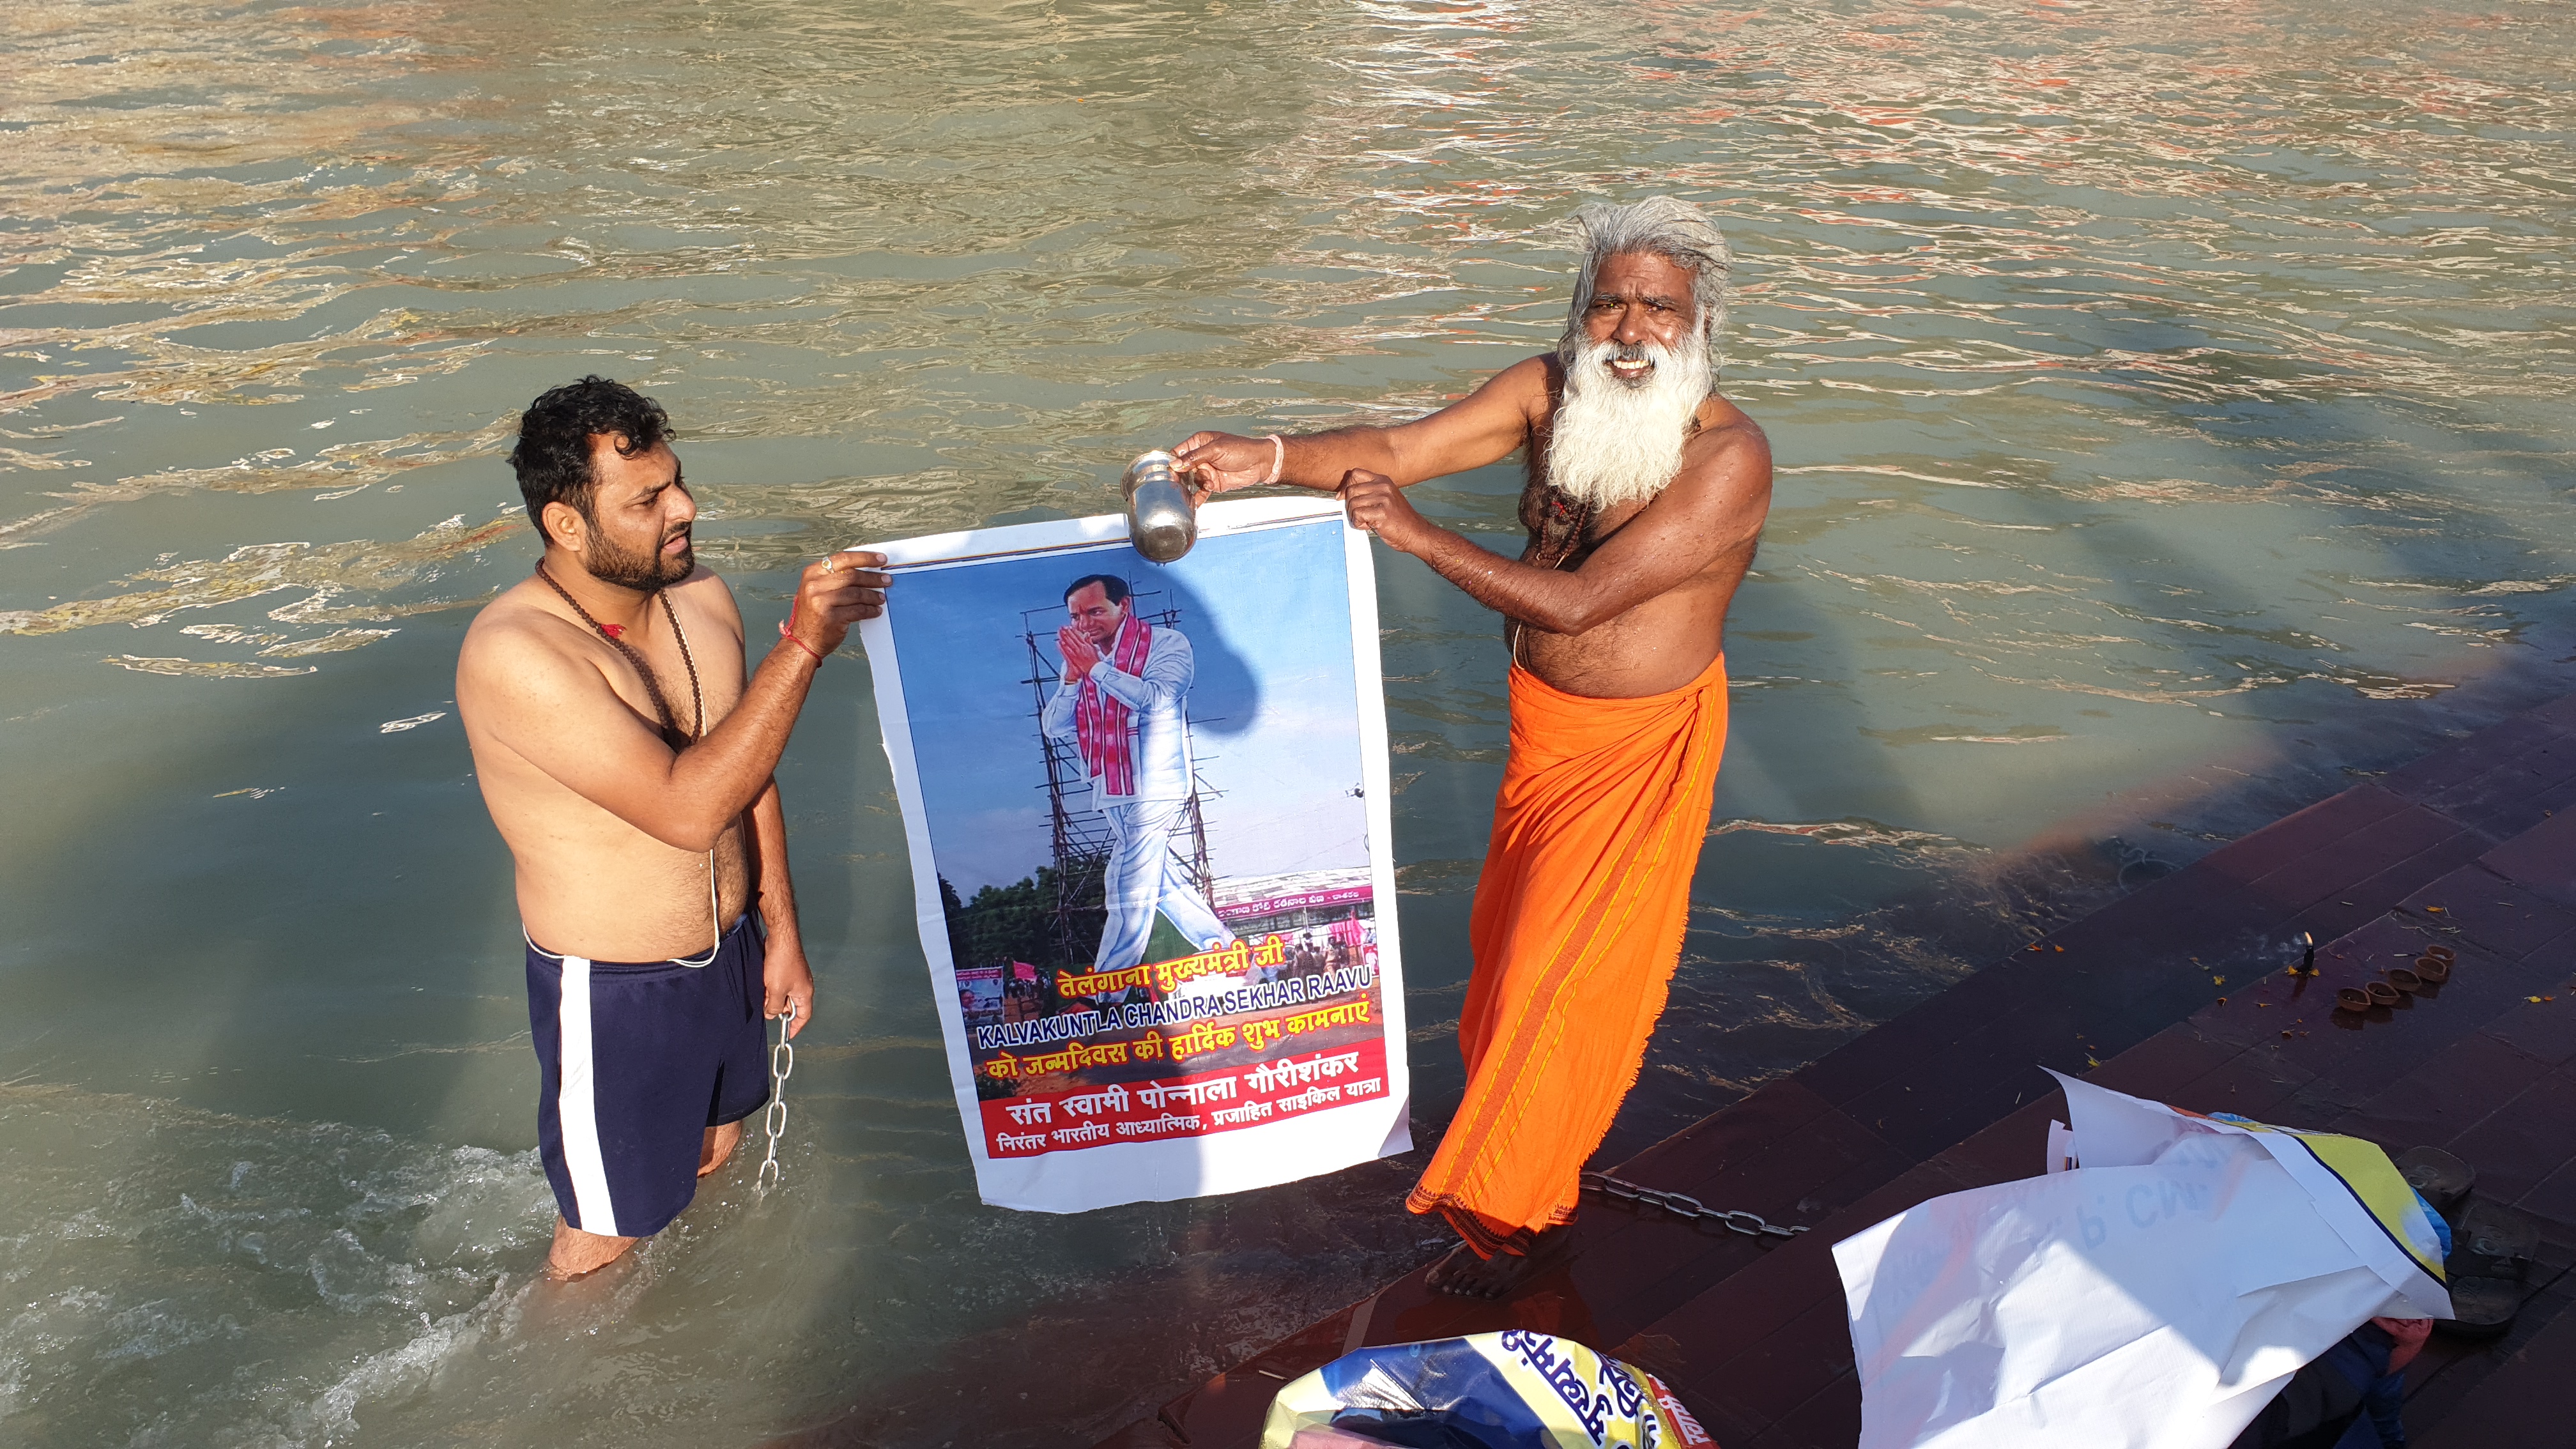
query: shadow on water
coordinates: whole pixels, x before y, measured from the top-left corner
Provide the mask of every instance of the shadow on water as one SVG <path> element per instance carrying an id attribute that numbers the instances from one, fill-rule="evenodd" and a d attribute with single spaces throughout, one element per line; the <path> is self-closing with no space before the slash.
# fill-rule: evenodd
<path id="1" fill-rule="evenodd" d="M 44 752 L 75 769 L 112 760 L 115 778 L 66 791 L 82 808 L 47 827 L 9 871 L 22 900 L 94 903 L 25 917 L 0 980 L 13 1080 L 6 1102 L 17 1220 L 37 1233 L 11 1255 L 13 1279 L 28 1296 L 16 1331 L 81 1339 L 101 1313 L 147 1351 L 152 1370 L 202 1387 L 153 1411 L 180 1437 L 213 1437 L 246 1417 L 292 1435 L 345 1433 L 350 1425 L 327 1404 L 332 1388 L 384 1390 L 402 1377 L 377 1355 L 462 1334 L 499 1283 L 525 1278 L 543 1252 L 542 1181 L 516 1153 L 534 1138 L 522 1111 L 504 1128 L 475 1102 L 481 1076 L 523 1074 L 525 1010 L 493 996 L 513 989 L 507 865 L 495 866 L 452 717 L 386 733 L 381 723 L 421 713 L 420 679 L 439 674 L 457 630 L 431 625 L 322 675 L 208 683 L 104 669 L 94 637 L 28 641 L 19 679 L 65 668 L 91 676 L 72 706 L 31 726 L 67 735 Z M 76 1362 L 18 1361 L 55 1422 L 111 1420 L 134 1412 L 132 1375 L 75 1373 Z M 242 1379 L 230 1366 L 240 1337 L 336 1367 L 299 1402 L 291 1388 Z M 17 1158 L 57 1122 L 76 1151 Z M 188 728 L 154 727 L 177 694 Z"/>
<path id="2" fill-rule="evenodd" d="M 1671 190 L 1719 203 L 1741 254 L 1742 395 L 1795 473 L 1734 626 L 1735 736 L 1671 1011 L 1612 1148 L 1708 1109 L 1991 958 L 1992 945 L 2106 891 L 2112 834 L 2176 861 L 2545 687 L 2566 634 L 2560 428 L 2564 145 L 2553 17 L 2435 12 L 2359 39 L 2284 4 L 1980 14 L 1858 3 L 1778 15 L 1375 1 L 1341 9 L 1024 3 L 982 13 L 962 46 L 951 7 L 559 8 L 530 31 L 487 5 L 406 17 L 155 4 L 40 13 L 10 41 L 24 225 L 6 311 L 2 628 L 125 580 L 241 582 L 226 554 L 487 517 L 502 474 L 409 466 L 489 449 L 495 409 L 584 370 L 625 376 L 694 414 L 691 462 L 726 460 L 734 579 L 772 589 L 808 545 L 960 528 L 1008 507 L 1109 511 L 1100 469 L 1210 417 L 1252 433 L 1419 409 L 1552 332 L 1565 266 L 1545 234 L 1572 199 Z M 844 1440 L 1070 1443 L 1436 1250 L 1397 1204 L 1418 1155 L 1267 1193 L 1050 1220 L 977 1205 L 930 1009 L 862 660 L 827 670 L 783 773 L 823 1006 L 790 1092 L 789 1189 L 754 1203 L 730 1173 L 578 1323 L 471 1335 L 470 1303 L 541 1256 L 548 1201 L 522 1161 L 532 1080 L 506 874 L 449 719 L 376 734 L 442 706 L 460 614 L 422 617 L 312 679 L 152 678 L 95 662 L 128 651 L 264 668 L 268 603 L 239 595 L 7 641 L 14 804 L 0 1029 L 12 1073 L 4 1147 L 31 1164 L 0 1216 L 79 1229 L 0 1241 L 0 1253 L 99 1253 L 47 1279 L 0 1347 L 0 1383 L 32 1363 L 11 1432 L 96 1438 L 691 1443 L 850 1413 Z M 1503 745 L 1503 658 L 1492 620 L 1413 562 L 1379 554 L 1419 1129 L 1430 1142 L 1455 1098 L 1465 919 Z M 1507 549 L 1513 475 L 1434 484 L 1448 515 Z"/>
<path id="3" fill-rule="evenodd" d="M 122 779 L 16 872 L 33 899 L 92 900 L 106 894 L 145 908 L 43 914 L 13 941 L 12 1020 L 64 1033 L 134 1043 L 90 1080 L 109 1090 L 153 1089 L 229 1111 L 327 1118 L 410 1133 L 436 1119 L 467 1059 L 437 1044 L 470 1042 L 487 1026 L 474 1001 L 496 978 L 477 970 L 474 987 L 460 990 L 453 969 L 483 939 L 516 941 L 507 863 L 483 819 L 453 716 L 390 734 L 379 729 L 383 714 L 417 708 L 424 653 L 451 657 L 461 617 L 341 663 L 334 675 L 234 683 L 190 706 L 194 728 L 154 731 L 128 753 Z M 142 698 L 204 687 L 135 673 L 105 691 L 107 708 L 147 718 Z M 390 1011 L 421 1049 L 380 1056 L 356 1022 Z M 185 1002 L 184 1014 L 137 1019 L 143 1002 Z M 86 639 L 53 645 L 69 656 L 95 656 Z"/>

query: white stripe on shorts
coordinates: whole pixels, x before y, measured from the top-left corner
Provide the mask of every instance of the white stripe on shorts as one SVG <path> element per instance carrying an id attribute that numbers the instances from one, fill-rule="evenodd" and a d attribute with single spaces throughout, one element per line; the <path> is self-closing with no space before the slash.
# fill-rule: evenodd
<path id="1" fill-rule="evenodd" d="M 619 1236 L 605 1170 L 594 1107 L 594 1083 L 590 985 L 591 961 L 567 955 L 561 961 L 558 1119 L 566 1165 L 583 1231 L 603 1236 Z"/>

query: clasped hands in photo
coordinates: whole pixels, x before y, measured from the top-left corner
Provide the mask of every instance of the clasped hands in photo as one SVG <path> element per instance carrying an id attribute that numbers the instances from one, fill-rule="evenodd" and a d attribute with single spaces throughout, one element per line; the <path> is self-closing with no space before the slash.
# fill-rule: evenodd
<path id="1" fill-rule="evenodd" d="M 1176 472 L 1193 480 L 1193 507 L 1215 494 L 1258 485 L 1270 479 L 1277 452 L 1268 438 L 1247 438 L 1205 430 L 1190 437 L 1174 452 Z M 1412 552 L 1411 544 L 1433 526 L 1417 512 L 1391 478 L 1363 469 L 1346 470 L 1335 492 L 1344 502 L 1351 525 L 1368 531 L 1399 551 Z"/>
<path id="2" fill-rule="evenodd" d="M 1064 678 L 1070 683 L 1086 677 L 1104 655 L 1088 634 L 1079 627 L 1068 625 L 1058 629 L 1059 652 L 1064 663 Z"/>

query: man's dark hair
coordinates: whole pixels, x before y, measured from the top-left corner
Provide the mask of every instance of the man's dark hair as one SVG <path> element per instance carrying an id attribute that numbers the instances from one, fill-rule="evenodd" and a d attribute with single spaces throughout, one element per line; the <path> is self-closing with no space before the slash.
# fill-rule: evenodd
<path id="1" fill-rule="evenodd" d="M 599 435 L 615 436 L 620 455 L 629 458 L 648 451 L 671 436 L 666 412 L 657 403 L 621 383 L 594 375 L 545 391 L 522 413 L 518 441 L 510 456 L 530 518 L 543 533 L 542 513 L 547 503 L 565 502 L 594 522 L 593 501 L 597 480 L 592 463 L 592 437 Z"/>
<path id="2" fill-rule="evenodd" d="M 1126 580 L 1110 575 L 1096 574 L 1079 578 L 1065 588 L 1064 599 L 1069 601 L 1072 595 L 1087 586 L 1095 584 L 1102 586 L 1107 601 L 1113 604 L 1124 604 L 1129 597 L 1130 591 Z"/>

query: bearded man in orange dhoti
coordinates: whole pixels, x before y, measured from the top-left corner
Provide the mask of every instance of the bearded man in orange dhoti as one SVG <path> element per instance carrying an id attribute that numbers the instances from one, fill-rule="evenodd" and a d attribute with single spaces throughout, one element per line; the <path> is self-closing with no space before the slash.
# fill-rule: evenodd
<path id="1" fill-rule="evenodd" d="M 1178 449 L 1178 461 L 1210 492 L 1277 481 L 1340 492 L 1351 519 L 1503 615 L 1510 649 L 1510 753 L 1470 927 L 1475 966 L 1459 1028 L 1469 1081 L 1461 1107 L 1407 1206 L 1444 1217 L 1464 1241 L 1433 1273 L 1434 1287 L 1469 1296 L 1500 1296 L 1561 1241 L 1578 1203 L 1579 1175 L 1634 1081 L 1677 958 L 1726 731 L 1723 622 L 1766 519 L 1773 477 L 1763 432 L 1714 388 L 1729 259 L 1719 231 L 1690 203 L 1657 197 L 1629 206 L 1586 206 L 1577 214 L 1586 249 L 1560 346 L 1501 371 L 1463 401 L 1407 424 L 1255 439 L 1200 432 Z M 1497 555 L 1419 515 L 1402 490 L 1419 481 L 1500 461 L 1523 449 L 1528 473 L 1519 513 L 1529 537 L 1517 560 Z"/>

